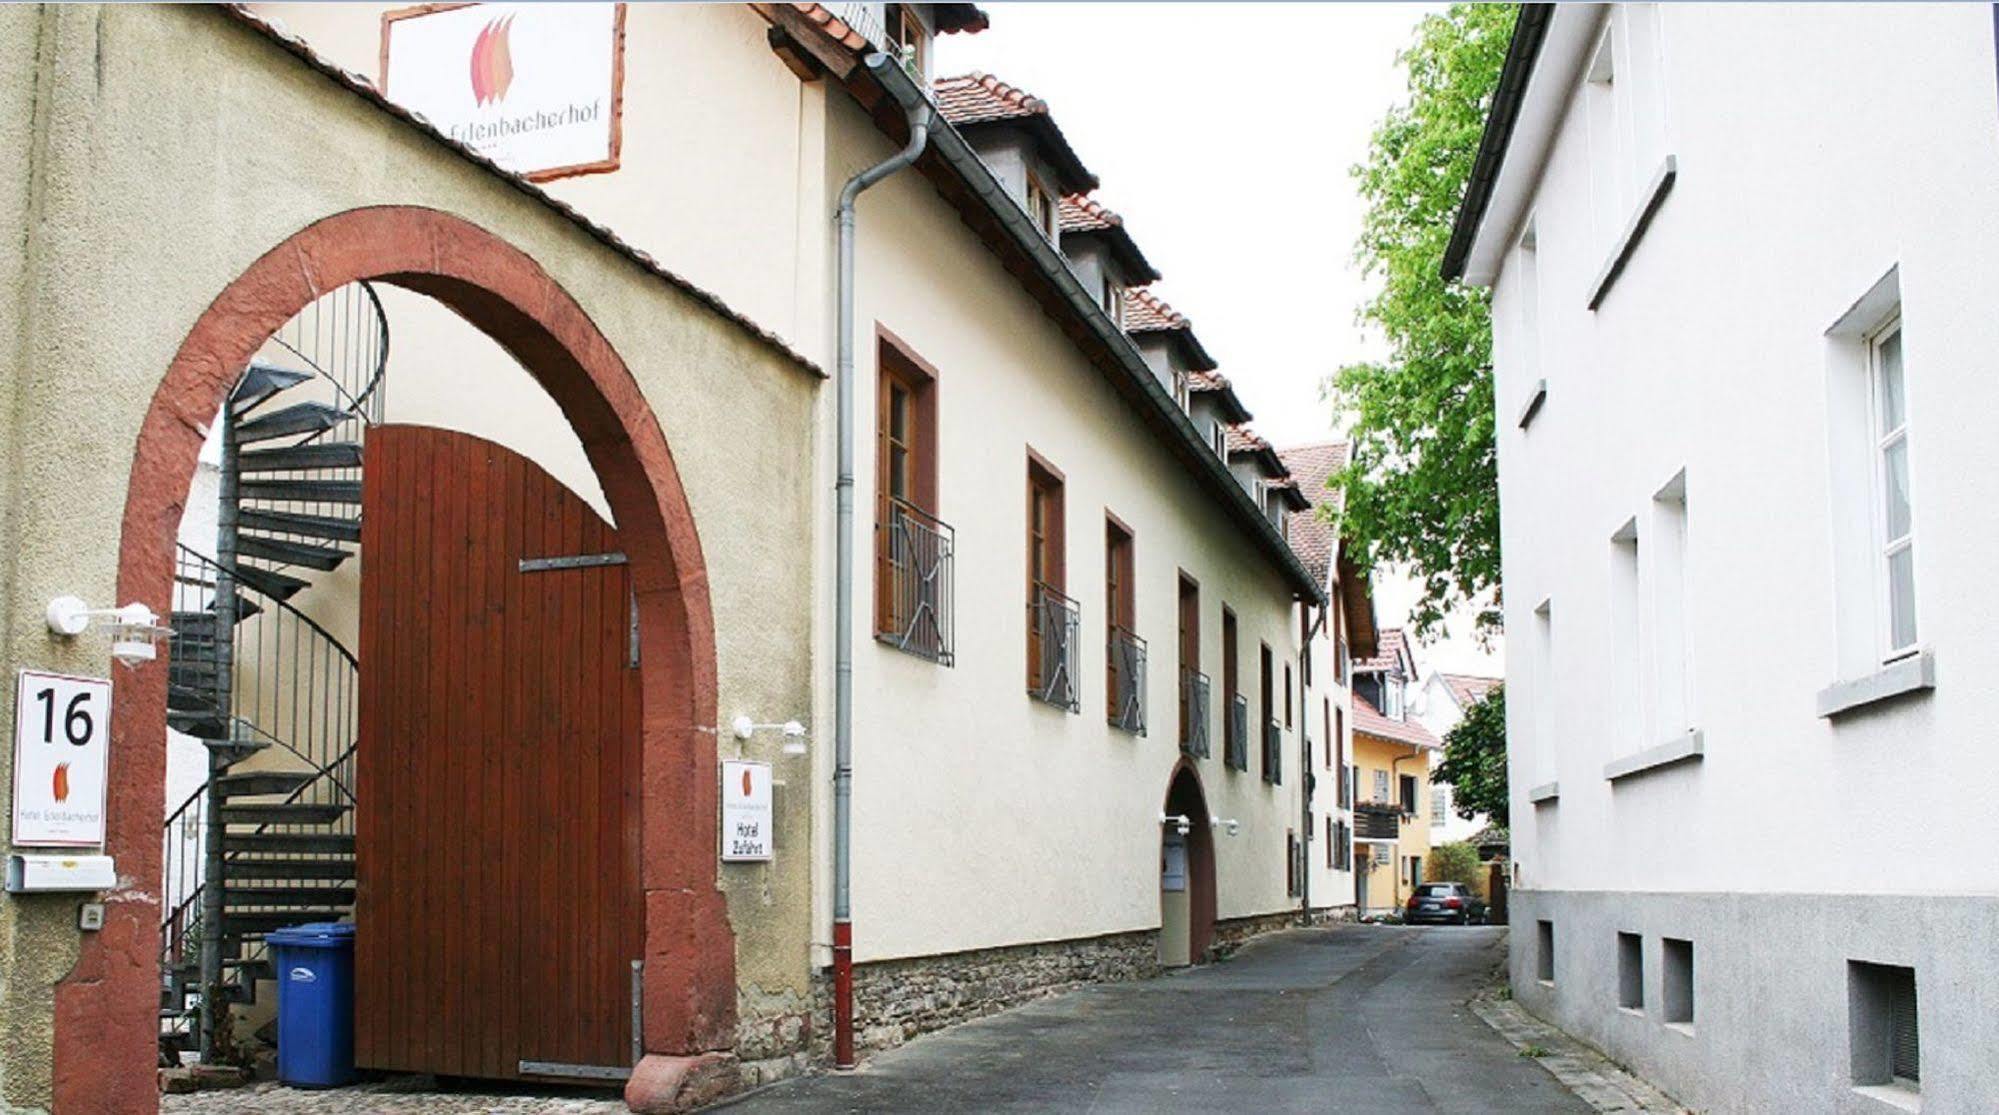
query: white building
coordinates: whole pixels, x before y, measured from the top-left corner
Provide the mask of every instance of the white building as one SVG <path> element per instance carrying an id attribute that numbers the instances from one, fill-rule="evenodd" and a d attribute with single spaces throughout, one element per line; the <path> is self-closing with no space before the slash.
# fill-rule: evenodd
<path id="1" fill-rule="evenodd" d="M 1523 10 L 1444 268 L 1492 291 L 1506 610 L 1514 856 L 1512 974 L 1515 997 L 1703 1110 L 1972 1112 L 1999 1109 L 1998 869 L 1990 864 L 1993 646 L 1994 454 L 1984 416 L 1998 408 L 1999 109 L 1989 6 L 1534 6 Z"/>
<path id="2" fill-rule="evenodd" d="M 1500 682 L 1498 678 L 1433 670 L 1424 680 L 1414 701 L 1417 718 L 1441 742 L 1462 721 L 1467 711 L 1486 696 Z M 1486 814 L 1478 813 L 1468 820 L 1458 815 L 1454 807 L 1452 785 L 1434 779 L 1435 767 L 1443 761 L 1444 753 L 1438 752 L 1433 761 L 1431 828 L 1432 845 L 1464 841 L 1479 833 L 1490 823 Z"/>

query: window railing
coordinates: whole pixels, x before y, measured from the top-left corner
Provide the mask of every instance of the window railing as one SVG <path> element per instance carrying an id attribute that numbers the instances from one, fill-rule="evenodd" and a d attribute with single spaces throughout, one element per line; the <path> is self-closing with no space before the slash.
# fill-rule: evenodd
<path id="1" fill-rule="evenodd" d="M 1399 839 L 1402 812 L 1398 803 L 1374 801 L 1358 801 L 1354 807 L 1354 834 L 1359 839 L 1393 841 Z"/>
<path id="2" fill-rule="evenodd" d="M 1078 684 L 1078 633 L 1080 625 L 1080 608 L 1074 600 L 1046 584 L 1035 584 L 1028 605 L 1029 651 L 1028 691 L 1033 698 L 1072 712 L 1080 712 Z"/>
<path id="3" fill-rule="evenodd" d="M 1263 727 L 1262 778 L 1273 785 L 1282 783 L 1282 727 L 1276 719 L 1267 719 Z"/>
<path id="4" fill-rule="evenodd" d="M 1207 758 L 1210 753 L 1209 718 L 1210 710 L 1210 682 L 1207 675 L 1191 668 L 1182 667 L 1180 682 L 1180 746 L 1184 753 L 1197 758 Z"/>
<path id="5" fill-rule="evenodd" d="M 878 552 L 883 567 L 878 582 L 885 597 L 878 610 L 878 640 L 907 653 L 948 666 L 954 665 L 953 586 L 955 537 L 953 527 L 898 499 L 890 504 L 887 522 L 876 525 L 883 536 Z"/>
<path id="6" fill-rule="evenodd" d="M 1249 703 L 1246 695 L 1238 693 L 1231 696 L 1225 728 L 1225 765 L 1240 771 L 1247 771 L 1247 743 L 1249 719 L 1248 714 Z"/>
<path id="7" fill-rule="evenodd" d="M 1144 639 L 1123 628 L 1114 627 L 1110 630 L 1107 650 L 1108 680 L 1108 722 L 1114 726 L 1141 736 L 1146 735 L 1146 690 L 1147 645 Z"/>

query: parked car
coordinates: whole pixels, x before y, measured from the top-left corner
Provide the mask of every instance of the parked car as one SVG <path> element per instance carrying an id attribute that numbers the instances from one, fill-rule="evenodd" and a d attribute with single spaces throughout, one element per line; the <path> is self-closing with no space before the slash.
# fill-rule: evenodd
<path id="1" fill-rule="evenodd" d="M 1429 882 L 1418 885 L 1406 904 L 1404 919 L 1407 924 L 1483 924 L 1487 921 L 1488 907 L 1467 885 L 1457 882 Z"/>

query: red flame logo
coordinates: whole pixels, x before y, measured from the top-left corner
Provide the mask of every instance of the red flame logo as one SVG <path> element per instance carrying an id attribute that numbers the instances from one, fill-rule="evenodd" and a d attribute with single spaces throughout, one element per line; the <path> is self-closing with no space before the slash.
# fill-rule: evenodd
<path id="1" fill-rule="evenodd" d="M 751 771 L 746 767 L 742 773 L 741 781 L 742 795 L 746 797 L 751 796 L 752 790 L 752 780 Z"/>
<path id="2" fill-rule="evenodd" d="M 476 103 L 481 106 L 498 102 L 505 97 L 513 77 L 509 41 L 510 28 L 514 17 L 510 15 L 490 22 L 478 33 L 470 52 L 469 76 Z"/>
<path id="3" fill-rule="evenodd" d="M 61 803 L 66 802 L 70 792 L 69 768 L 70 764 L 66 762 L 61 762 L 54 768 L 52 783 L 53 795 L 56 802 Z"/>

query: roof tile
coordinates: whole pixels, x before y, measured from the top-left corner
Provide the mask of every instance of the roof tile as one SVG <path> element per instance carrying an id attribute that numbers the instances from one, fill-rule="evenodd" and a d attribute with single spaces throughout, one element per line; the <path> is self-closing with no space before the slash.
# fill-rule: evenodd
<path id="1" fill-rule="evenodd" d="M 1326 583 L 1337 553 L 1338 543 L 1332 518 L 1340 509 L 1340 493 L 1327 487 L 1328 478 L 1346 465 L 1348 446 L 1343 442 L 1327 442 L 1279 450 L 1278 455 L 1312 505 L 1309 510 L 1293 513 L 1287 526 L 1290 544 L 1310 573 L 1322 584 Z"/>
<path id="2" fill-rule="evenodd" d="M 1354 693 L 1352 731 L 1389 742 L 1435 750 L 1441 750 L 1441 744 L 1433 734 L 1419 722 L 1414 720 L 1394 720 L 1384 715 L 1362 694 Z"/>

